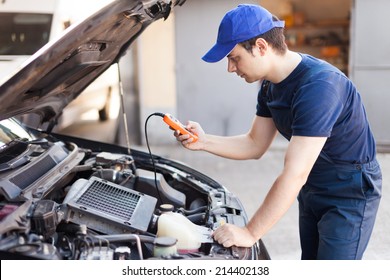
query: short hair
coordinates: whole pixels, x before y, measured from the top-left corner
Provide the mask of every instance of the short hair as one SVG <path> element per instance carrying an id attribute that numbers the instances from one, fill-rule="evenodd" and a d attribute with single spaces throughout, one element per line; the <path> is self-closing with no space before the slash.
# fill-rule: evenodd
<path id="1" fill-rule="evenodd" d="M 282 55 L 285 54 L 288 48 L 286 42 L 285 43 L 284 28 L 282 27 L 275 27 L 265 33 L 245 41 L 240 43 L 239 44 L 243 46 L 248 52 L 252 52 L 252 49 L 255 44 L 257 39 L 262 38 L 269 43 L 276 52 Z M 273 16 L 273 20 L 278 20 L 277 16 Z"/>

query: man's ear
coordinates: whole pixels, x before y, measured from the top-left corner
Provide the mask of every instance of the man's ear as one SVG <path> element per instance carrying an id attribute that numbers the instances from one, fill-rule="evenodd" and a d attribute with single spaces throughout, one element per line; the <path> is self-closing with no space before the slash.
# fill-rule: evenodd
<path id="1" fill-rule="evenodd" d="M 255 47 L 259 49 L 261 55 L 262 54 L 263 54 L 268 50 L 269 46 L 266 40 L 262 38 L 258 38 L 255 43 Z"/>

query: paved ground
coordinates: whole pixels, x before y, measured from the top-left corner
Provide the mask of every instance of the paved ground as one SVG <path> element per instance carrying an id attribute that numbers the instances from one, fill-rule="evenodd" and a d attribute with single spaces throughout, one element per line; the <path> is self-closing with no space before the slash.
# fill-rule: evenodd
<path id="1" fill-rule="evenodd" d="M 178 160 L 187 164 L 217 180 L 240 198 L 247 210 L 248 216 L 252 216 L 259 205 L 264 198 L 269 187 L 280 171 L 282 166 L 286 142 L 282 140 L 278 140 L 268 153 L 260 160 L 237 161 L 224 159 L 202 152 L 193 152 L 186 150 L 174 142 L 169 146 L 151 146 L 152 152 L 159 155 Z M 381 164 L 383 173 L 383 196 L 372 238 L 363 259 L 372 260 L 390 260 L 390 192 L 390 153 L 378 154 L 378 159 Z M 297 203 L 294 203 L 287 213 L 282 219 L 263 239 L 272 258 L 276 260 L 295 260 L 300 259 L 300 253 L 298 232 Z M 66 133 L 83 137 L 90 137 L 105 142 L 111 142 L 110 123 L 105 123 L 103 128 L 101 123 L 79 123 L 77 127 L 67 128 Z M 142 150 L 146 151 L 146 147 L 136 147 Z M 96 133 L 100 131 L 105 131 L 105 133 Z"/>

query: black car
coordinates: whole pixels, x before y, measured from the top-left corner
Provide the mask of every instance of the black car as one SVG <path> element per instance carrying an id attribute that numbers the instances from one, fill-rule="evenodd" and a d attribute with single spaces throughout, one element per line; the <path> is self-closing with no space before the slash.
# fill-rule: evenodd
<path id="1" fill-rule="evenodd" d="M 120 59 L 131 44 L 149 24 L 169 16 L 171 9 L 184 4 L 185 0 L 165 1 L 118 0 L 111 3 L 81 23 L 69 29 L 62 37 L 39 50 L 22 69 L 0 86 L 0 259 L 104 260 L 117 259 L 270 259 L 267 250 L 260 239 L 252 248 L 225 248 L 212 240 L 211 233 L 216 227 L 227 222 L 241 226 L 247 224 L 247 217 L 244 209 L 237 197 L 216 181 L 179 162 L 125 147 L 67 136 L 52 132 L 63 108 L 80 94 L 92 81 Z M 38 126 L 25 125 L 20 117 L 27 114 L 35 116 Z"/>

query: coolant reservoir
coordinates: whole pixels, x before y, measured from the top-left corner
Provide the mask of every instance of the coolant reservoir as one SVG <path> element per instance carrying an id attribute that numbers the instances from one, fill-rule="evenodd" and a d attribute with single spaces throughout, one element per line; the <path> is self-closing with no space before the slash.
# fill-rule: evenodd
<path id="1" fill-rule="evenodd" d="M 157 227 L 158 227 L 157 234 L 158 237 L 172 237 L 177 239 L 177 243 L 176 246 L 179 253 L 197 252 L 200 247 L 202 243 L 208 243 L 213 241 L 211 235 L 211 231 L 209 228 L 197 225 L 193 223 L 184 216 L 178 213 L 172 212 L 162 213 L 158 220 Z"/>

